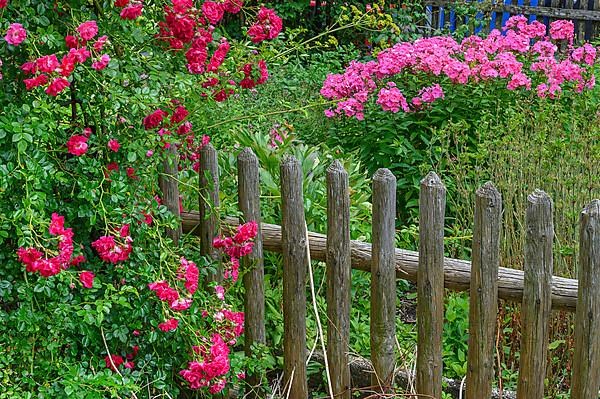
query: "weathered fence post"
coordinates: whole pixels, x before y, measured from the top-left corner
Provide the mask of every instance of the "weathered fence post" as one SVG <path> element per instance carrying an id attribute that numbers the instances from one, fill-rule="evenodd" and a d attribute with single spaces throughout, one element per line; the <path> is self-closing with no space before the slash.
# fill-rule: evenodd
<path id="1" fill-rule="evenodd" d="M 578 300 L 575 321 L 575 343 L 571 395 L 571 399 L 580 399 L 597 398 L 600 387 L 600 200 L 594 200 L 582 211 L 580 219 L 580 241 L 578 278 L 579 282 L 578 293 Z"/>
<path id="2" fill-rule="evenodd" d="M 216 272 L 208 276 L 210 281 L 222 281 L 222 270 L 219 260 L 219 252 L 212 246 L 213 240 L 219 233 L 219 217 L 218 213 L 219 201 L 219 182 L 218 159 L 217 152 L 211 143 L 202 147 L 200 151 L 199 180 L 199 190 L 200 236 L 200 251 L 201 255 L 207 255 L 211 258 L 218 264 Z"/>
<path id="3" fill-rule="evenodd" d="M 294 157 L 289 156 L 285 158 L 280 168 L 282 207 L 282 243 L 283 265 L 283 305 L 284 327 L 284 392 L 288 393 L 286 397 L 297 399 L 307 399 L 308 393 L 306 367 L 306 280 L 308 261 L 306 233 L 303 198 L 303 179 L 301 166 Z"/>
<path id="4" fill-rule="evenodd" d="M 492 387 L 494 363 L 495 333 L 496 319 L 498 307 L 498 277 L 500 250 L 500 231 L 502 219 L 502 199 L 500 194 L 490 181 L 477 190 L 475 206 L 470 291 L 469 326 L 469 334 L 466 385 L 466 399 L 473 399 L 490 398 L 492 393 Z"/>
<path id="5" fill-rule="evenodd" d="M 373 199 L 372 242 L 373 240 L 371 271 L 371 298 L 370 333 L 371 355 L 374 371 L 372 378 L 372 384 L 381 387 L 382 391 L 387 392 L 392 385 L 395 365 L 395 321 L 396 299 L 395 264 L 396 177 L 387 169 L 378 169 L 373 177 Z"/>
<path id="6" fill-rule="evenodd" d="M 416 385 L 417 393 L 423 395 L 429 395 L 437 399 L 441 399 L 442 381 L 442 338 L 444 310 L 444 225 L 446 194 L 446 189 L 437 174 L 430 172 L 421 182 L 419 212 L 419 266 L 417 276 L 417 344 Z"/>
<path id="7" fill-rule="evenodd" d="M 526 215 L 526 232 L 524 270 L 524 287 L 521 317 L 522 322 L 521 351 L 519 377 L 517 389 L 517 399 L 543 399 L 549 332 L 548 322 L 551 309 L 551 292 L 553 261 L 552 245 L 554 233 L 553 224 L 553 208 L 551 199 L 546 193 L 540 190 L 535 190 L 534 194 L 528 195 L 528 205 Z"/>
<path id="8" fill-rule="evenodd" d="M 163 168 L 162 172 L 159 176 L 159 187 L 162 193 L 162 202 L 178 219 L 180 218 L 179 191 L 177 179 L 178 171 L 178 153 L 175 146 L 171 146 L 166 152 L 167 156 L 163 163 Z M 177 244 L 182 234 L 182 227 L 179 221 L 176 229 L 166 228 L 167 235 Z"/>
<path id="9" fill-rule="evenodd" d="M 327 342 L 327 354 L 333 394 L 335 398 L 350 399 L 351 395 L 349 359 L 350 311 L 351 293 L 351 263 L 350 240 L 350 204 L 348 175 L 339 161 L 335 160 L 327 171 L 327 240 L 326 245 L 327 283 L 327 311 L 328 319 Z"/>
<path id="10" fill-rule="evenodd" d="M 261 225 L 259 163 L 257 158 L 250 148 L 245 148 L 238 156 L 238 204 L 245 221 L 255 221 L 258 225 L 258 231 L 254 243 L 252 253 L 242 258 L 242 264 L 245 271 L 243 279 L 245 291 L 244 301 L 245 321 L 245 353 L 247 357 L 252 357 L 252 344 L 265 344 L 265 311 L 264 266 Z M 246 379 L 248 396 L 252 399 L 262 397 L 257 390 L 264 376 L 247 372 Z"/>

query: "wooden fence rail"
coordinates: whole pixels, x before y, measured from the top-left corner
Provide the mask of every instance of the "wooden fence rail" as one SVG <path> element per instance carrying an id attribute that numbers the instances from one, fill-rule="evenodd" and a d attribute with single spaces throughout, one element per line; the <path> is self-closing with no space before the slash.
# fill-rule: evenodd
<path id="1" fill-rule="evenodd" d="M 473 243 L 473 263 L 444 257 L 444 226 L 445 188 L 440 178 L 432 172 L 422 181 L 420 201 L 420 243 L 418 252 L 394 249 L 395 203 L 395 177 L 387 170 L 378 170 L 373 179 L 373 245 L 349 240 L 349 191 L 347 174 L 337 161 L 328 170 L 328 236 L 306 231 L 303 202 L 302 171 L 297 160 L 288 156 L 281 165 L 282 226 L 261 223 L 255 253 L 245 262 L 250 277 L 244 279 L 246 294 L 246 346 L 264 342 L 264 292 L 262 250 L 280 252 L 283 256 L 284 376 L 284 396 L 303 399 L 309 396 L 306 372 L 306 277 L 310 259 L 327 261 L 328 348 L 327 357 L 332 396 L 350 398 L 349 357 L 350 267 L 372 273 L 371 302 L 371 354 L 373 365 L 372 383 L 383 393 L 391 392 L 395 358 L 395 278 L 417 281 L 417 375 L 416 394 L 440 399 L 442 382 L 442 336 L 444 288 L 470 292 L 469 337 L 466 392 L 468 398 L 489 398 L 491 390 L 497 298 L 522 302 L 522 339 L 517 399 L 543 398 L 545 369 L 548 343 L 548 319 L 552 307 L 576 312 L 572 399 L 597 398 L 600 385 L 600 200 L 592 201 L 581 214 L 579 292 L 576 280 L 552 276 L 552 245 L 553 241 L 552 202 L 546 194 L 537 190 L 528 198 L 524 271 L 499 267 L 499 247 L 502 204 L 500 193 L 489 182 L 477 191 Z M 258 163 L 250 150 L 246 148 L 240 155 L 238 165 L 240 209 L 245 219 L 260 220 L 258 177 Z M 218 230 L 205 222 L 211 217 L 206 214 L 213 193 L 200 198 L 202 212 L 185 212 L 181 214 L 183 231 L 208 239 L 206 229 Z M 211 188 L 218 187 L 218 170 L 205 168 L 201 162 L 200 175 L 214 178 Z M 225 232 L 236 227 L 240 220 L 227 217 L 220 225 Z M 164 180 L 176 185 L 176 178 Z M 255 384 L 261 376 L 253 376 Z"/>

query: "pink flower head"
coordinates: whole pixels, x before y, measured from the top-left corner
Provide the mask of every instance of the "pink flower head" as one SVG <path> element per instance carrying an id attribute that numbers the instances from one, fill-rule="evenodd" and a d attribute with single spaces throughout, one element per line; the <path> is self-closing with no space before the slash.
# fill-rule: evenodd
<path id="1" fill-rule="evenodd" d="M 122 8 L 126 6 L 130 3 L 130 0 L 115 0 L 115 4 L 114 2 L 115 7 Z"/>
<path id="2" fill-rule="evenodd" d="M 116 371 L 115 367 L 119 367 L 120 365 L 124 363 L 124 360 L 120 355 L 112 354 L 110 356 L 106 355 L 105 360 L 106 368 L 113 370 L 111 371 Z M 114 368 L 113 366 L 114 363 Z"/>
<path id="3" fill-rule="evenodd" d="M 124 8 L 123 9 L 120 14 L 120 18 L 124 20 L 134 20 L 141 16 L 143 9 L 143 4 L 139 3 L 135 4 L 133 4 L 129 5 Z"/>
<path id="4" fill-rule="evenodd" d="M 84 271 L 80 273 L 79 277 L 80 281 L 85 288 L 92 288 L 93 286 L 94 277 L 95 277 L 94 273 L 88 271 Z"/>
<path id="5" fill-rule="evenodd" d="M 149 289 L 155 292 L 158 297 L 161 301 L 174 302 L 179 299 L 179 293 L 175 289 L 171 288 L 167 282 L 163 280 L 164 281 L 159 281 L 152 283 L 148 285 Z"/>
<path id="6" fill-rule="evenodd" d="M 163 109 L 159 109 L 148 115 L 143 119 L 143 123 L 145 130 L 148 130 L 153 129 L 159 126 L 163 120 L 168 114 L 167 112 L 162 110 Z"/>
<path id="7" fill-rule="evenodd" d="M 88 151 L 87 137 L 80 135 L 73 135 L 69 140 L 66 145 L 69 153 L 76 156 L 80 156 L 86 153 L 87 149 Z"/>
<path id="8" fill-rule="evenodd" d="M 129 236 L 124 239 L 125 243 L 124 244 L 116 242 L 115 237 L 111 236 L 102 236 L 90 245 L 95 249 L 102 260 L 115 264 L 121 261 L 127 260 L 132 250 L 132 246 L 131 244 L 133 240 Z"/>
<path id="9" fill-rule="evenodd" d="M 5 8 L 7 5 L 8 0 L 0 0 L 0 9 Z"/>
<path id="10" fill-rule="evenodd" d="M 56 96 L 61 92 L 67 87 L 70 85 L 69 81 L 63 77 L 58 77 L 53 80 L 50 84 L 45 91 L 48 95 L 52 96 Z"/>
<path id="11" fill-rule="evenodd" d="M 176 318 L 172 318 L 158 325 L 158 326 L 161 331 L 166 332 L 172 331 L 178 328 L 179 320 L 175 319 Z"/>
<path id="12" fill-rule="evenodd" d="M 181 106 L 178 106 L 173 113 L 171 117 L 171 123 L 178 123 L 183 121 L 189 114 L 185 107 Z"/>
<path id="13" fill-rule="evenodd" d="M 27 35 L 26 31 L 20 23 L 14 23 L 10 24 L 5 37 L 6 42 L 14 46 L 18 46 L 20 44 L 26 39 Z"/>
<path id="14" fill-rule="evenodd" d="M 79 25 L 77 29 L 76 29 L 80 36 L 85 40 L 90 40 L 96 36 L 98 32 L 98 27 L 96 21 L 92 20 L 83 23 Z"/>
<path id="15" fill-rule="evenodd" d="M 71 35 L 67 35 L 66 37 L 65 35 L 65 41 L 66 45 L 69 49 L 73 48 L 77 48 L 79 45 L 79 41 L 75 36 Z"/>
<path id="16" fill-rule="evenodd" d="M 176 311 L 182 311 L 187 309 L 191 306 L 192 302 L 192 300 L 188 298 L 181 298 L 179 299 L 171 302 L 170 304 L 170 308 Z"/>
<path id="17" fill-rule="evenodd" d="M 99 37 L 93 45 L 94 50 L 100 52 L 106 43 L 108 39 L 109 38 L 105 35 L 104 35 L 100 37 Z"/>
<path id="18" fill-rule="evenodd" d="M 55 71 L 55 70 L 61 66 L 55 54 L 50 55 L 42 56 L 38 58 L 35 62 L 37 69 L 42 72 L 51 73 Z"/>
<path id="19" fill-rule="evenodd" d="M 103 54 L 98 61 L 93 62 L 91 66 L 94 70 L 100 71 L 106 68 L 108 65 L 110 61 L 110 56 L 106 54 Z"/>
<path id="20" fill-rule="evenodd" d="M 221 300 L 222 300 L 226 299 L 224 298 L 225 290 L 222 286 L 218 285 L 216 287 L 215 285 L 215 290 L 217 298 Z"/>
<path id="21" fill-rule="evenodd" d="M 274 10 L 263 7 L 262 6 L 257 15 L 257 22 L 249 28 L 247 33 L 253 43 L 257 43 L 269 39 L 273 39 L 277 37 L 281 31 L 283 25 L 280 17 L 276 14 Z"/>
<path id="22" fill-rule="evenodd" d="M 110 150 L 114 152 L 118 152 L 120 145 L 117 139 L 110 139 L 108 142 L 107 146 Z"/>
<path id="23" fill-rule="evenodd" d="M 208 0 L 203 2 L 202 7 L 202 13 L 207 20 L 212 24 L 215 25 L 220 22 L 223 17 L 224 13 L 224 9 L 223 4 Z"/>
<path id="24" fill-rule="evenodd" d="M 574 25 L 572 21 L 566 20 L 558 20 L 550 23 L 550 37 L 555 40 L 566 40 L 570 43 L 574 42 L 573 41 L 574 35 Z"/>
<path id="25" fill-rule="evenodd" d="M 239 12 L 243 6 L 244 1 L 242 0 L 226 0 L 223 4 L 225 11 L 232 14 L 235 14 Z"/>

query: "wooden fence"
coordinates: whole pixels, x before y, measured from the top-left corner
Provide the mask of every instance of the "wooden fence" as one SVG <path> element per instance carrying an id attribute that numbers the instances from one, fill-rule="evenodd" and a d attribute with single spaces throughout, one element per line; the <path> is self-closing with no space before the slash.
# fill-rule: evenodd
<path id="1" fill-rule="evenodd" d="M 537 20 L 548 26 L 552 22 L 559 19 L 573 20 L 576 39 L 580 41 L 591 41 L 600 34 L 600 0 L 480 0 L 474 1 L 460 0 L 456 1 L 450 0 L 425 0 L 425 33 L 430 33 L 438 29 L 447 29 L 453 32 L 462 25 L 471 25 L 470 33 L 477 33 L 494 29 L 501 29 L 512 15 L 526 15 L 530 22 Z M 476 13 L 474 20 L 457 13 L 456 9 L 474 6 L 480 11 Z M 474 23 L 477 19 L 484 25 Z"/>
<path id="2" fill-rule="evenodd" d="M 395 249 L 395 211 L 396 179 L 388 169 L 379 169 L 373 177 L 373 194 L 372 244 L 350 241 L 350 206 L 348 174 L 336 160 L 327 171 L 327 236 L 307 231 L 304 212 L 302 168 L 296 159 L 289 157 L 281 163 L 282 226 L 261 223 L 258 160 L 249 148 L 238 155 L 239 208 L 245 221 L 254 220 L 260 224 L 253 253 L 243 260 L 246 316 L 245 341 L 248 356 L 253 343 L 265 343 L 263 250 L 279 252 L 283 255 L 284 376 L 284 397 L 303 399 L 309 397 L 306 362 L 306 298 L 308 265 L 311 259 L 327 262 L 327 345 L 326 358 L 332 397 L 350 399 L 351 393 L 349 354 L 351 267 L 372 273 L 370 327 L 371 339 L 372 383 L 382 395 L 391 391 L 395 362 L 396 278 L 417 282 L 417 332 L 416 394 L 441 399 L 442 379 L 442 333 L 445 288 L 470 292 L 468 359 L 466 382 L 466 399 L 490 398 L 492 389 L 494 341 L 498 298 L 522 302 L 522 336 L 517 399 L 543 399 L 548 342 L 548 319 L 553 308 L 575 311 L 575 342 L 571 395 L 573 399 L 597 399 L 600 386 L 600 200 L 593 200 L 581 213 L 578 281 L 552 276 L 553 214 L 552 201 L 544 192 L 537 190 L 529 196 L 525 222 L 526 234 L 524 271 L 498 267 L 502 206 L 501 194 L 488 182 L 476 192 L 472 262 L 444 257 L 445 186 L 435 173 L 428 174 L 421 182 L 420 198 L 419 253 Z M 219 222 L 213 204 L 218 198 L 217 151 L 210 145 L 202 150 L 200 177 L 200 212 L 185 212 L 181 214 L 183 232 L 193 232 L 201 237 L 201 254 L 217 258 L 208 243 L 220 229 L 233 229 L 239 222 L 235 217 Z M 165 205 L 179 215 L 176 167 L 167 162 L 161 180 Z M 261 376 L 248 374 L 249 387 L 258 383 Z M 181 228 L 168 231 L 175 240 L 180 238 Z M 249 397 L 257 398 L 259 394 L 249 391 Z"/>

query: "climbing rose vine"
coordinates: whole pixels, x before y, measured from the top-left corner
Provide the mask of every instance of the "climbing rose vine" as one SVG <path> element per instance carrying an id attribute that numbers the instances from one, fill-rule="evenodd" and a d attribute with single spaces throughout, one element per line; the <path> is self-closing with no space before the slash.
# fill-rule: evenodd
<path id="1" fill-rule="evenodd" d="M 282 31 L 282 20 L 271 8 L 249 7 L 243 0 L 184 0 L 83 2 L 78 0 L 28 1 L 0 0 L 0 101 L 3 110 L 0 121 L 0 254 L 6 266 L 0 269 L 0 302 L 10 304 L 0 310 L 7 323 L 0 327 L 0 347 L 12 347 L 19 353 L 32 353 L 31 363 L 0 356 L 0 366 L 18 380 L 14 385 L 17 398 L 35 391 L 46 397 L 131 397 L 135 392 L 176 397 L 188 388 L 210 394 L 221 392 L 243 375 L 241 360 L 233 360 L 244 328 L 244 315 L 231 304 L 229 291 L 242 272 L 239 259 L 251 253 L 258 226 L 252 221 L 238 227 L 232 237 L 214 236 L 214 246 L 225 254 L 222 282 L 207 282 L 217 266 L 212 259 L 199 256 L 192 237 L 174 244 L 164 232 L 178 222 L 163 202 L 158 181 L 166 162 L 176 153 L 180 179 L 198 178 L 201 149 L 211 143 L 210 131 L 203 130 L 202 106 L 223 101 L 245 90 L 255 90 L 269 79 L 269 70 L 262 49 Z M 180 197 L 180 210 L 198 202 L 196 192 L 192 199 Z M 1 328 L 16 331 L 18 326 L 22 338 L 6 341 L 10 335 Z M 239 26 L 242 15 L 248 26 Z"/>

